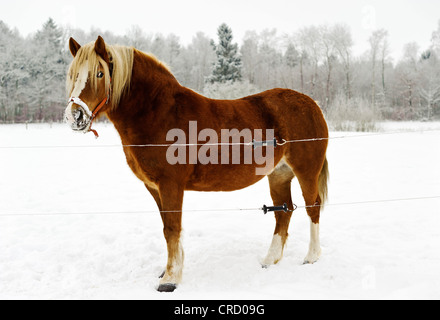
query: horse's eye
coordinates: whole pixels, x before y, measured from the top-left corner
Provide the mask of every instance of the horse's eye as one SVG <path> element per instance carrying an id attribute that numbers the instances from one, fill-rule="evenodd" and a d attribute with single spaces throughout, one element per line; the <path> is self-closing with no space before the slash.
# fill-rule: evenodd
<path id="1" fill-rule="evenodd" d="M 104 74 L 103 72 L 99 71 L 97 75 L 97 78 L 103 78 Z"/>

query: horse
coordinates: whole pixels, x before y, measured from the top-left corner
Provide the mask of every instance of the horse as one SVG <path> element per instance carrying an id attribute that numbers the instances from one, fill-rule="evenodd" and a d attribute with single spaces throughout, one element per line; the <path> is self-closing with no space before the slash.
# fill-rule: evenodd
<path id="1" fill-rule="evenodd" d="M 285 204 L 289 210 L 274 210 L 276 224 L 269 250 L 261 265 L 265 267 L 277 264 L 282 258 L 294 205 L 291 196 L 291 183 L 294 177 L 298 179 L 310 221 L 310 246 L 303 263 L 315 263 L 321 256 L 319 233 L 320 212 L 326 200 L 329 173 L 326 153 L 328 144 L 328 128 L 321 109 L 313 99 L 301 93 L 287 89 L 274 89 L 235 100 L 215 100 L 207 98 L 180 84 L 166 65 L 153 56 L 131 47 L 106 44 L 100 35 L 96 41 L 82 46 L 70 37 L 69 46 L 73 59 L 68 71 L 66 84 L 69 100 L 65 113 L 65 117 L 72 130 L 86 133 L 95 130 L 91 128 L 95 118 L 105 115 L 113 124 L 120 136 L 127 163 L 137 178 L 141 180 L 156 202 L 163 224 L 168 256 L 166 268 L 156 289 L 161 292 L 173 292 L 181 283 L 184 259 L 184 253 L 181 242 L 182 220 L 182 205 L 185 191 L 234 191 L 250 186 L 267 176 L 269 183 L 271 197 L 275 206 Z M 272 153 L 272 166 L 263 167 L 256 159 L 246 159 L 243 154 L 236 156 L 229 150 L 237 147 L 242 151 L 251 142 L 232 144 L 213 140 L 213 132 L 222 135 L 225 129 L 230 130 L 232 138 L 238 136 L 238 141 L 253 138 L 243 134 L 246 130 L 260 133 L 258 141 L 268 138 L 273 139 L 272 146 L 268 142 L 266 153 Z M 190 143 L 170 144 L 179 135 L 169 135 L 174 130 L 187 136 L 194 136 L 194 122 L 197 126 L 196 139 L 189 142 L 211 141 L 208 147 L 200 143 Z M 205 156 L 222 161 L 203 163 L 199 162 L 201 149 L 205 147 Z M 181 161 L 167 161 L 169 157 L 181 151 Z M 194 151 L 187 154 L 186 149 Z"/>

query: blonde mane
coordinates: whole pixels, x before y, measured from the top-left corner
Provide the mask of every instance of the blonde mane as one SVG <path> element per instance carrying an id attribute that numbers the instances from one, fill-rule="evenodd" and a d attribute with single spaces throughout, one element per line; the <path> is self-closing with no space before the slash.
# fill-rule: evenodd
<path id="1" fill-rule="evenodd" d="M 92 42 L 80 48 L 70 66 L 66 83 L 67 94 L 70 95 L 74 89 L 76 81 L 81 69 L 85 66 L 87 66 L 89 76 L 87 81 L 91 81 L 90 85 L 97 89 L 97 78 L 90 75 L 96 75 L 100 67 L 104 69 L 104 76 L 106 91 L 110 95 L 113 109 L 117 107 L 122 95 L 129 89 L 132 75 L 134 49 L 129 47 L 121 46 L 115 46 L 105 45 L 110 59 L 110 63 L 113 67 L 112 75 L 110 80 L 110 72 L 108 64 L 96 53 L 94 43 Z"/>

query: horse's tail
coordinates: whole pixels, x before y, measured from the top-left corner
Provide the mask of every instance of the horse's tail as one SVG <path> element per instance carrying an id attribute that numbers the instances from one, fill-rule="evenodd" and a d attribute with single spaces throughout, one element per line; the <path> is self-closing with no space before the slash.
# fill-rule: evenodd
<path id="1" fill-rule="evenodd" d="M 319 176 L 318 184 L 318 188 L 319 196 L 321 200 L 321 206 L 323 206 L 326 202 L 328 198 L 328 186 L 329 174 L 328 163 L 327 158 L 326 158 L 322 169 Z"/>

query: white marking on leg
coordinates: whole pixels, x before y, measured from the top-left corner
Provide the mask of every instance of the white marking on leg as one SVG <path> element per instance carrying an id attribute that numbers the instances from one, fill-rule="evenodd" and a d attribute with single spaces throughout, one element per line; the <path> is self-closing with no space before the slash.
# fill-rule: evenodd
<path id="1" fill-rule="evenodd" d="M 171 257 L 171 261 L 168 262 L 167 269 L 163 277 L 160 282 L 160 284 L 178 284 L 181 282 L 183 270 L 184 258 L 184 254 L 183 247 L 182 247 L 180 239 L 179 240 L 178 247 L 177 251 L 173 257 Z"/>
<path id="2" fill-rule="evenodd" d="M 312 264 L 316 262 L 320 258 L 321 254 L 320 240 L 319 235 L 319 223 L 315 224 L 316 223 L 311 222 L 310 229 L 310 238 L 309 251 L 305 259 L 304 258 L 304 263 L 308 264 Z"/>
<path id="3" fill-rule="evenodd" d="M 263 261 L 262 264 L 267 266 L 268 265 L 273 265 L 277 263 L 282 259 L 283 253 L 283 246 L 284 246 L 281 235 L 275 234 L 272 241 L 269 251 L 266 257 Z"/>

